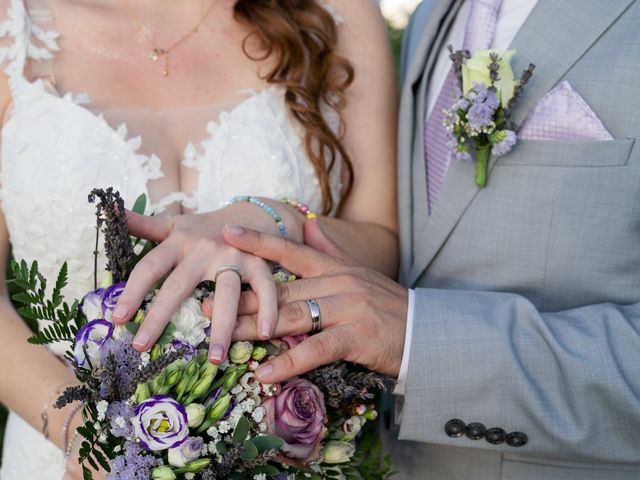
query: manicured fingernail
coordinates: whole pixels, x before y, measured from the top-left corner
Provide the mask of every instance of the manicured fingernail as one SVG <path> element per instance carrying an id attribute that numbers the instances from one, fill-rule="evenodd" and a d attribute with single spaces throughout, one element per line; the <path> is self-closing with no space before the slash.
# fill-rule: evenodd
<path id="1" fill-rule="evenodd" d="M 261 336 L 263 340 L 266 340 L 270 338 L 271 336 L 271 326 L 268 324 L 266 324 L 262 326 L 261 331 Z"/>
<path id="2" fill-rule="evenodd" d="M 262 366 L 258 368 L 256 372 L 258 376 L 265 380 L 269 378 L 273 372 L 273 366 L 268 364 Z"/>
<path id="3" fill-rule="evenodd" d="M 212 345 L 209 357 L 211 359 L 209 360 L 220 362 L 223 360 L 224 352 L 224 348 L 221 344 L 217 343 Z"/>
<path id="4" fill-rule="evenodd" d="M 226 229 L 230 234 L 235 235 L 240 235 L 244 233 L 244 229 L 241 227 L 237 225 L 226 225 Z"/>
<path id="5" fill-rule="evenodd" d="M 117 305 L 112 314 L 112 317 L 116 319 L 124 319 L 127 315 L 129 310 L 127 306 L 125 305 Z"/>
<path id="6" fill-rule="evenodd" d="M 138 348 L 139 349 L 147 349 L 150 342 L 150 338 L 149 334 L 143 331 L 142 332 L 138 332 L 132 342 L 133 346 Z"/>

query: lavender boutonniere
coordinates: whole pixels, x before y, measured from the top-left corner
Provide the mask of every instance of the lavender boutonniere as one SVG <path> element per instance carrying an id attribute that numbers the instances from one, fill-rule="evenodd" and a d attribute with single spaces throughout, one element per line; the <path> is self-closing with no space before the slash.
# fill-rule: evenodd
<path id="1" fill-rule="evenodd" d="M 448 144 L 450 156 L 458 160 L 471 161 L 475 158 L 476 165 L 475 184 L 482 189 L 487 183 L 488 160 L 491 154 L 501 156 L 510 151 L 517 141 L 515 129 L 510 120 L 511 110 L 532 75 L 535 66 L 531 63 L 518 81 L 514 78 L 510 62 L 516 50 L 502 52 L 495 50 L 478 50 L 472 58 L 468 51 L 455 51 L 449 45 L 450 55 L 461 90 L 460 94 L 446 114 L 444 124 L 450 137 Z M 474 155 L 469 151 L 472 146 Z"/>

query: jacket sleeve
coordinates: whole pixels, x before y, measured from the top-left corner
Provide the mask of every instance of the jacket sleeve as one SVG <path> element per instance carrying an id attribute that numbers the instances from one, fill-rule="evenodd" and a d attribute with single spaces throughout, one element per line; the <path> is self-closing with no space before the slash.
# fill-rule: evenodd
<path id="1" fill-rule="evenodd" d="M 559 312 L 541 312 L 522 296 L 504 293 L 426 289 L 417 289 L 409 369 L 400 428 L 400 439 L 467 447 L 491 448 L 517 453 L 569 460 L 632 463 L 640 463 L 640 304 L 624 305 L 600 304 Z M 489 443 L 487 437 L 473 440 L 463 432 L 459 437 L 460 423 L 447 423 L 454 419 L 462 420 L 464 424 L 479 423 L 486 428 L 500 428 L 506 433 L 522 432 L 527 443 L 517 448 L 508 444 L 513 442 Z"/>

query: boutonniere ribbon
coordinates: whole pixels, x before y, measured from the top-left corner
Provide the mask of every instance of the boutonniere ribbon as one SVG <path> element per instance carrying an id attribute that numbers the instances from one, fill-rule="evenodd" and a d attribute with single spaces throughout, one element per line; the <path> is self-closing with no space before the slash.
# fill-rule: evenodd
<path id="1" fill-rule="evenodd" d="M 501 156 L 510 151 L 517 141 L 515 128 L 509 118 L 513 107 L 532 75 L 535 65 L 529 64 L 519 80 L 515 79 L 509 62 L 516 51 L 480 50 L 472 58 L 468 51 L 454 51 L 449 45 L 450 57 L 462 92 L 446 112 L 444 124 L 450 138 L 448 144 L 450 157 L 462 161 L 476 161 L 475 183 L 480 189 L 486 186 L 489 159 L 490 155 Z"/>

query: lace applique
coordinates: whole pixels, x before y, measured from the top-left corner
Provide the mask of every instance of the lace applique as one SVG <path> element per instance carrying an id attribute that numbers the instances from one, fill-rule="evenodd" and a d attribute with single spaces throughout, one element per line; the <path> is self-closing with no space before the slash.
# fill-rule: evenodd
<path id="1" fill-rule="evenodd" d="M 56 40 L 60 36 L 56 31 L 46 31 L 34 23 L 27 12 L 23 0 L 12 0 L 7 11 L 8 18 L 0 24 L 0 39 L 9 36 L 14 38 L 13 44 L 0 48 L 0 65 L 5 65 L 4 71 L 9 77 L 22 76 L 27 59 L 37 60 L 49 60 L 53 57 L 52 52 L 58 51 L 59 47 Z"/>
<path id="2" fill-rule="evenodd" d="M 343 17 L 338 13 L 334 6 L 326 2 L 322 1 L 321 0 L 320 5 L 331 14 L 334 19 L 336 25 L 340 25 L 345 22 L 344 21 Z"/>

